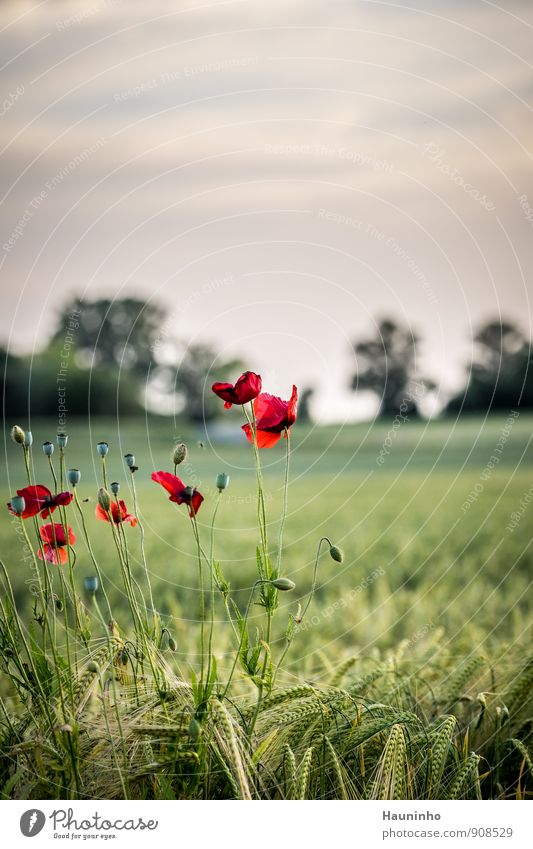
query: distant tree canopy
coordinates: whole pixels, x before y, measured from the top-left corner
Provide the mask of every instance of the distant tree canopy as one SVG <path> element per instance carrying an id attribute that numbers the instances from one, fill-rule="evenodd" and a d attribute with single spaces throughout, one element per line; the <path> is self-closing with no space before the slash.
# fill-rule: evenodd
<path id="1" fill-rule="evenodd" d="M 144 377 L 153 359 L 152 348 L 162 331 L 166 317 L 166 312 L 160 305 L 134 298 L 112 300 L 103 298 L 92 301 L 82 301 L 74 299 L 67 303 L 58 316 L 55 330 L 50 341 L 50 347 L 61 346 L 74 316 L 78 324 L 73 333 L 78 364 L 108 367 L 129 371 Z"/>
<path id="2" fill-rule="evenodd" d="M 68 415 L 136 415 L 144 413 L 146 398 L 152 412 L 170 412 L 168 399 L 175 401 L 177 409 L 189 420 L 199 422 L 221 414 L 223 408 L 209 390 L 211 382 L 236 376 L 241 364 L 236 360 L 219 362 L 216 350 L 208 344 L 184 346 L 174 338 L 164 307 L 133 298 L 113 301 L 105 298 L 92 301 L 72 299 L 59 312 L 50 342 L 45 349 L 30 357 L 9 355 L 0 348 L 0 357 L 4 386 L 4 411 L 6 416 L 58 416 L 58 407 L 63 404 Z M 169 364 L 168 356 L 162 361 L 158 352 L 165 347 L 176 354 Z"/>
<path id="3" fill-rule="evenodd" d="M 456 413 L 461 410 L 467 412 L 520 408 L 525 409 L 533 408 L 533 361 L 531 345 L 519 328 L 513 323 L 496 319 L 488 322 L 476 332 L 473 338 L 473 362 L 466 367 L 467 381 L 465 388 L 452 398 L 447 407 L 448 411 Z"/>
<path id="4" fill-rule="evenodd" d="M 388 416 L 397 414 L 401 410 L 405 415 L 416 414 L 420 397 L 428 383 L 417 376 L 416 365 L 416 346 L 419 340 L 409 327 L 403 327 L 389 318 L 380 320 L 374 337 L 352 343 L 356 361 L 356 371 L 353 376 L 351 386 L 353 390 L 369 390 L 377 396 L 380 405 L 379 414 Z"/>

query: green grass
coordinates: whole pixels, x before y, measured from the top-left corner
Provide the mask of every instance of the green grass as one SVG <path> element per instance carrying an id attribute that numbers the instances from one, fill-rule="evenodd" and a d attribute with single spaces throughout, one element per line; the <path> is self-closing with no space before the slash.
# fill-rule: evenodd
<path id="1" fill-rule="evenodd" d="M 505 433 L 507 417 L 407 423 L 391 434 L 391 423 L 323 428 L 294 427 L 289 502 L 281 573 L 296 582 L 296 591 L 281 595 L 271 646 L 275 658 L 284 646 L 287 620 L 309 596 L 317 540 L 324 534 L 345 550 L 342 565 L 323 555 L 319 564 L 317 591 L 278 680 L 280 697 L 274 692 L 258 719 L 251 752 L 244 731 L 250 687 L 241 674 L 233 692 L 243 716 L 216 706 L 202 729 L 203 745 L 191 745 L 189 722 L 194 712 L 194 694 L 180 685 L 198 665 L 198 573 L 194 540 L 184 507 L 178 510 L 149 478 L 152 469 L 172 469 L 170 455 L 174 439 L 186 439 L 191 452 L 182 475 L 207 497 L 197 519 L 206 545 L 216 496 L 214 478 L 220 470 L 231 474 L 230 486 L 222 495 L 216 526 L 215 551 L 242 613 L 256 576 L 257 508 L 252 451 L 238 433 L 238 414 L 205 436 L 162 420 L 113 422 L 71 423 L 67 462 L 83 471 L 80 487 L 90 533 L 121 633 L 132 630 L 109 527 L 93 518 L 100 466 L 93 447 L 100 438 L 109 440 L 108 477 L 122 482 L 121 496 L 133 507 L 121 455 L 131 450 L 137 457 L 136 481 L 156 604 L 178 648 L 159 657 L 169 683 L 171 708 L 159 703 L 147 689 L 143 709 L 135 708 L 132 681 L 124 678 L 127 754 L 135 795 L 371 798 L 524 797 L 531 793 L 531 678 L 527 664 L 531 641 L 532 505 L 527 504 L 516 529 L 508 525 L 531 486 L 532 416 L 521 415 Z M 1 559 L 8 565 L 18 609 L 30 618 L 29 568 L 22 557 L 20 540 L 7 513 L 0 527 Z M 275 552 L 281 511 L 284 445 L 262 453 L 271 549 Z M 104 763 L 111 757 L 101 715 L 95 721 L 95 675 L 89 676 L 88 719 L 79 716 L 81 760 L 90 766 L 95 751 Z M 3 766 L 8 795 L 50 794 L 41 777 L 33 783 L 19 756 Z M 216 597 L 215 655 L 222 680 L 228 674 L 235 648 L 221 601 Z M 22 458 L 15 444 L 7 443 L 7 465 L 2 480 L 5 499 L 25 482 Z M 34 421 L 35 479 L 49 484 L 49 473 L 39 443 L 54 436 L 54 422 Z M 70 515 L 78 537 L 75 587 L 83 599 L 83 576 L 94 574 L 74 512 Z M 117 786 L 87 771 L 84 793 L 105 798 L 116 793 Z M 135 578 L 142 581 L 139 530 L 126 527 Z M 250 634 L 263 623 L 263 609 L 253 606 Z M 147 769 L 148 763 L 162 760 L 161 749 L 175 766 Z M 102 651 L 101 628 L 90 614 L 90 628 Z M 17 704 L 4 674 L 2 689 L 11 708 Z M 388 435 L 392 442 L 381 466 L 377 459 Z M 34 739 L 35 733 L 25 725 L 22 737 Z M 175 727 L 176 715 L 185 717 L 181 731 Z M 150 736 L 138 726 L 159 728 Z M 491 455 L 499 460 L 487 473 Z"/>

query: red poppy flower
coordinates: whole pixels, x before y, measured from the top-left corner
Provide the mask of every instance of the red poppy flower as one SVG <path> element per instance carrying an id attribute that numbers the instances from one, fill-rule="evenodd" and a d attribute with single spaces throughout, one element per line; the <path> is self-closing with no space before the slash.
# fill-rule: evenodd
<path id="1" fill-rule="evenodd" d="M 23 519 L 31 517 L 40 513 L 43 519 L 48 518 L 58 506 L 66 506 L 72 501 L 73 497 L 72 493 L 66 491 L 53 495 L 46 486 L 37 484 L 25 487 L 16 491 L 18 496 L 23 497 L 25 502 L 25 509 L 22 515 Z M 10 502 L 7 505 L 10 512 L 15 515 L 19 515 L 12 509 Z"/>
<path id="2" fill-rule="evenodd" d="M 67 534 L 63 525 L 58 523 L 49 523 L 39 528 L 40 537 L 43 543 L 42 552 L 40 547 L 37 553 L 39 558 L 43 560 L 43 552 L 45 560 L 57 565 L 66 563 L 68 559 L 66 548 L 67 545 L 72 545 L 76 542 L 76 537 L 70 526 L 67 526 Z"/>
<path id="3" fill-rule="evenodd" d="M 280 438 L 282 432 L 289 431 L 296 420 L 297 414 L 297 402 L 298 396 L 297 387 L 293 385 L 291 397 L 287 402 L 278 397 L 265 393 L 260 394 L 254 401 L 254 408 L 257 430 L 257 443 L 259 448 L 268 448 L 273 446 Z M 244 424 L 243 428 L 249 441 L 253 443 L 253 438 L 250 424 Z"/>
<path id="4" fill-rule="evenodd" d="M 128 513 L 124 500 L 120 499 L 117 505 L 117 501 L 111 501 L 110 508 L 111 516 L 113 523 L 118 524 L 126 522 L 129 522 L 132 527 L 135 527 L 137 523 L 137 518 L 131 514 Z M 95 510 L 95 514 L 97 518 L 108 522 L 110 521 L 109 514 L 98 503 Z"/>
<path id="5" fill-rule="evenodd" d="M 196 515 L 204 499 L 198 490 L 186 486 L 180 478 L 170 473 L 162 471 L 152 473 L 151 477 L 153 481 L 159 483 L 170 495 L 169 500 L 178 504 L 186 503 L 189 507 L 189 514 L 191 518 Z"/>
<path id="6" fill-rule="evenodd" d="M 262 381 L 261 376 L 250 371 L 246 371 L 238 379 L 235 384 L 220 382 L 215 382 L 212 386 L 212 391 L 224 401 L 224 407 L 228 409 L 234 404 L 238 405 L 242 405 L 251 401 L 257 397 L 261 391 L 262 385 Z"/>

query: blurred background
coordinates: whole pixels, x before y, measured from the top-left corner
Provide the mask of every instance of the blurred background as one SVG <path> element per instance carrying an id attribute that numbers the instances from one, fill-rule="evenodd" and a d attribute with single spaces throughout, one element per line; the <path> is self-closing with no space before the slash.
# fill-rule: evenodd
<path id="1" fill-rule="evenodd" d="M 213 418 L 221 407 L 204 398 L 203 386 L 222 374 L 235 378 L 241 365 L 260 372 L 273 392 L 287 396 L 294 381 L 305 396 L 304 413 L 320 423 L 347 422 L 390 413 L 407 395 L 410 409 L 428 417 L 449 410 L 531 406 L 529 278 L 532 258 L 531 67 L 533 11 L 529 3 L 515 0 L 500 8 L 483 0 L 414 2 L 340 2 L 328 7 L 316 0 L 192 2 L 95 0 L 4 1 L 0 7 L 3 95 L 1 131 L 2 308 L 0 322 L 6 415 L 57 415 L 57 376 L 65 378 L 63 405 L 70 415 L 110 413 L 112 408 L 126 414 L 176 414 L 194 421 Z"/>
<path id="2" fill-rule="evenodd" d="M 320 625 L 300 651 L 339 652 L 339 640 L 364 649 L 443 630 L 441 646 L 460 654 L 478 645 L 510 645 L 530 637 L 532 372 L 531 357 L 533 6 L 528 0 L 510 0 L 501 7 L 486 0 L 268 0 L 154 0 L 4 1 L 0 5 L 2 71 L 1 152 L 0 338 L 5 422 L 33 429 L 35 478 L 51 483 L 39 443 L 64 429 L 69 435 L 67 463 L 83 470 L 80 490 L 92 524 L 100 469 L 93 445 L 101 438 L 110 441 L 109 474 L 121 482 L 130 507 L 122 454 L 132 450 L 139 461 L 138 486 L 156 592 L 180 639 L 183 660 L 198 602 L 193 546 L 186 519 L 149 480 L 152 469 L 170 468 L 173 442 L 185 438 L 191 451 L 184 476 L 205 493 L 200 525 L 210 523 L 216 472 L 228 470 L 232 480 L 217 521 L 220 556 L 239 600 L 245 600 L 253 575 L 256 538 L 253 463 L 238 410 L 226 411 L 209 390 L 214 379 L 234 380 L 244 368 L 262 373 L 265 389 L 288 399 L 293 382 L 300 390 L 299 420 L 295 426 L 284 567 L 303 594 L 309 590 L 317 536 L 325 532 L 346 549 L 345 563 L 324 569 L 317 598 Z M 282 505 L 283 444 L 263 454 L 273 540 Z M 23 459 L 7 437 L 2 477 L 5 498 L 24 482 Z M 0 543 L 10 563 L 21 565 L 17 593 L 23 604 L 25 568 L 16 532 L 6 519 L 0 531 Z M 96 522 L 94 544 L 111 582 L 116 581 L 106 536 Z M 131 531 L 132 556 L 139 556 L 137 535 Z"/>

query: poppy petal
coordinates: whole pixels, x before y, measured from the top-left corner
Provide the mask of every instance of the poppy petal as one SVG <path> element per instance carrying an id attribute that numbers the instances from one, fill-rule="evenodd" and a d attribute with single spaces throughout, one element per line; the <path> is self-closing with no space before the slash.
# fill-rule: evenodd
<path id="1" fill-rule="evenodd" d="M 257 429 L 257 442 L 258 448 L 269 448 L 276 444 L 279 440 L 282 432 L 273 432 Z M 252 430 L 249 424 L 244 424 L 242 428 L 246 435 L 249 442 L 253 444 Z"/>
<path id="2" fill-rule="evenodd" d="M 158 483 L 168 492 L 175 497 L 181 496 L 185 488 L 185 485 L 181 479 L 175 475 L 164 471 L 152 472 L 151 478 L 153 481 Z"/>

